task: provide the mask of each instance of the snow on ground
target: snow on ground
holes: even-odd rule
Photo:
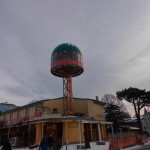
[[[90,142],[90,144],[91,148],[85,150],[109,150],[109,142],[105,142],[105,145],[97,145],[96,142]],[[78,144],[70,144],[72,145],[67,145],[67,149],[68,150],[77,150],[77,145],[80,145]],[[66,150],[66,145],[64,146],[62,146],[64,147],[60,149],[62,150]]]
[[[90,142],[90,144],[91,148],[89,149],[85,149],[88,150],[109,150],[109,142],[106,142],[105,145],[97,145],[96,142]],[[72,145],[67,145],[67,150],[77,150],[77,145],[80,145],[78,144],[70,144]],[[32,149],[26,148],[18,148],[14,149],[14,148],[11,150],[39,150],[38,146],[37,148]],[[65,145],[59,150],[66,150],[66,145]],[[0,149],[1,150],[1,146]],[[78,150],[80,150],[79,148]]]
[[[89,149],[85,149],[88,150],[109,150],[109,142],[105,142],[107,143],[104,145],[97,145],[96,142],[90,142],[90,144],[91,148]],[[67,145],[67,150],[77,150],[77,145],[80,145],[78,144],[70,144],[72,145]],[[12,150],[39,150],[39,147],[33,149],[25,148],[15,148],[17,149],[13,148]],[[139,148],[143,146],[141,145],[136,145],[138,146],[134,146],[129,148],[121,149],[122,150],[133,150],[133,148]],[[66,150],[66,145],[65,145],[60,149],[62,150]],[[144,144],[145,145],[150,144],[150,140],[148,143]],[[0,150],[1,150],[2,147],[0,147]]]

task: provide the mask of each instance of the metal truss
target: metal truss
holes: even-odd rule
[[[67,75],[67,76],[63,78],[63,111],[64,115],[72,115],[73,113],[73,99],[72,84],[72,78],[71,74],[69,75]]]

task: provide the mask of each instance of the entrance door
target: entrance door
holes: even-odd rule
[[[63,131],[63,127],[62,123],[48,122],[50,123],[46,123],[44,126],[44,134],[47,139],[48,139],[50,135],[51,135],[54,140],[54,144],[52,145],[54,145],[54,149],[56,149],[60,147],[61,147],[62,143],[62,137]]]
[[[89,141],[90,143],[91,139],[91,135],[90,124],[89,123],[85,123],[84,126],[84,131],[85,141]]]
[[[98,141],[99,140],[99,136],[98,132],[99,134],[98,130],[98,126],[95,122],[93,125],[92,123],[92,134],[93,138],[92,136],[93,140],[94,141]]]
[[[63,128],[63,124],[61,123],[57,123],[57,140],[56,140],[58,145],[59,145],[60,148],[62,146],[62,142]]]

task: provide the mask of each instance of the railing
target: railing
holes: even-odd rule
[[[36,116],[41,116],[39,115],[33,115],[35,116],[30,116],[24,117],[17,119],[7,120],[9,121],[4,121],[4,124],[7,125],[14,124],[18,123],[23,122],[34,120],[38,117]]]

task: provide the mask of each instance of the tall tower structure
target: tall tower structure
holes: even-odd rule
[[[73,98],[72,81],[72,77],[74,77],[78,76],[83,73],[84,69],[83,68],[83,60],[82,55],[79,49],[79,48],[72,44],[66,43],[64,43],[57,46],[52,53],[51,58],[51,73],[56,76],[58,77],[62,77],[63,79],[63,111],[64,115],[72,115],[73,113]]]

